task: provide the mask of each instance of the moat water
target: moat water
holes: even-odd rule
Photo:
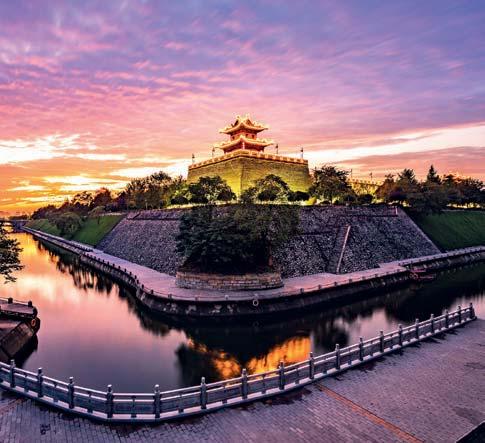
[[[306,359],[311,350],[317,355],[334,349],[336,342],[343,346],[356,342],[360,336],[367,338],[376,336],[379,330],[388,331],[413,322],[415,318],[426,319],[433,313],[437,316],[446,310],[473,302],[478,316],[485,317],[485,263],[441,273],[433,282],[414,284],[376,294],[363,300],[336,307],[320,306],[309,313],[295,312],[293,316],[240,323],[210,324],[157,317],[138,306],[131,292],[105,276],[79,264],[75,256],[42,244],[27,233],[11,234],[19,240],[23,249],[21,260],[26,267],[17,274],[17,283],[0,285],[0,296],[32,301],[38,309],[41,325],[37,339],[16,363],[23,368],[34,371],[41,366],[47,376],[66,380],[73,375],[77,384],[103,390],[111,383],[116,391],[133,392],[151,391],[156,383],[164,390],[199,384],[201,375],[211,381],[238,376],[244,367],[252,373],[275,368],[280,360],[291,363]]]

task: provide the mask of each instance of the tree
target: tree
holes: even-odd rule
[[[435,169],[433,165],[431,165],[428,172],[426,180],[426,182],[431,183],[441,184],[441,180]]]
[[[354,193],[348,181],[348,171],[340,170],[333,166],[324,165],[320,168],[316,168],[313,172],[313,183],[309,191],[310,195],[315,197],[320,200],[327,200],[332,202],[337,198]]]
[[[256,181],[254,186],[245,190],[241,196],[241,200],[244,202],[284,202],[288,201],[291,192],[287,183],[280,177],[274,174],[270,174]]]
[[[92,200],[91,205],[91,209],[98,207],[105,207],[109,205],[112,201],[112,197],[111,192],[108,188],[104,187],[101,187],[95,194]]]
[[[173,194],[183,181],[181,177],[173,179],[163,171],[159,171],[149,176],[142,178],[136,178],[132,180],[127,184],[125,189],[126,197],[129,207],[133,207],[139,209],[151,209],[164,207],[170,203]]]
[[[372,194],[368,193],[364,193],[366,194],[359,194],[357,197],[357,201],[358,203],[363,205],[367,205],[372,203],[374,198]]]
[[[289,239],[296,231],[298,223],[298,213],[295,207],[267,205],[262,206],[249,204],[250,205],[236,205],[220,208],[211,205],[195,208],[182,216],[179,234],[177,238],[177,249],[184,257],[184,268],[198,271],[209,272],[238,273],[243,272],[255,272],[271,268],[271,251]]]
[[[31,218],[34,219],[43,219],[50,218],[51,215],[55,212],[57,208],[53,205],[48,205],[43,207],[39,208],[33,212]]]
[[[426,213],[440,213],[448,205],[448,200],[444,185],[443,185],[442,181],[434,167],[431,164],[426,179],[421,186],[421,190],[424,197],[425,203],[423,210]]]
[[[61,235],[70,238],[79,230],[82,224],[81,219],[76,213],[71,212],[67,212],[62,214],[56,219],[55,223],[60,232]]]
[[[20,263],[19,256],[21,249],[17,240],[9,237],[4,227],[0,224],[0,275],[4,278],[4,283],[13,282],[17,279],[13,275],[14,272],[22,269],[23,267]]]
[[[218,201],[228,201],[233,200],[237,197],[235,195],[227,183],[220,176],[210,177],[205,176],[200,178],[196,183],[192,183],[188,185],[188,198],[191,203],[214,203]]]
[[[389,203],[394,200],[392,200],[392,195],[394,190],[396,186],[395,180],[393,174],[387,174],[382,184],[377,188],[376,193],[376,197],[382,200],[387,203]]]
[[[482,190],[484,186],[483,182],[477,179],[469,177],[462,179],[458,181],[458,189],[461,195],[461,204],[468,206],[475,204],[479,204],[481,200],[482,194]]]
[[[309,200],[310,197],[308,192],[300,191],[290,191],[288,197],[288,201],[293,202],[305,201]]]
[[[60,207],[61,212],[73,212],[80,215],[86,215],[89,211],[92,206],[93,198],[92,194],[86,191],[78,193],[71,199],[71,201],[64,205]]]

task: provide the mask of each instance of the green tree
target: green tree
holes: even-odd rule
[[[332,202],[336,199],[354,193],[348,181],[348,177],[349,173],[346,171],[338,169],[333,166],[324,165],[323,167],[317,168],[313,171],[313,183],[310,188],[309,193],[312,196],[320,200],[326,200]]]
[[[423,212],[428,213],[440,213],[448,205],[448,200],[446,191],[441,179],[432,164],[428,172],[426,179],[421,185],[421,189],[425,202]]]
[[[208,177],[200,177],[196,183],[192,183],[188,185],[188,198],[191,203],[214,203],[218,201],[230,201],[236,199],[235,195],[227,183],[220,176]]]
[[[387,174],[382,184],[377,188],[376,193],[377,198],[382,200],[387,203],[393,202],[392,197],[396,184],[393,174]]]
[[[112,201],[112,197],[111,192],[108,188],[104,187],[101,187],[95,194],[92,200],[91,205],[91,209],[98,207],[105,207],[109,205]]]
[[[67,212],[62,214],[56,219],[55,223],[60,232],[61,235],[67,238],[71,238],[80,228],[82,224],[81,218],[75,213],[71,212]]]
[[[287,206],[263,205],[234,205],[222,208],[211,205],[195,208],[182,216],[179,235],[177,237],[177,249],[184,257],[184,267],[194,270],[206,272],[214,272],[233,273],[257,271],[266,269],[272,266],[271,259],[271,251],[289,239],[296,231],[298,223],[298,213],[296,208]]]
[[[254,186],[245,190],[241,196],[241,200],[244,202],[287,202],[291,193],[289,186],[281,177],[273,174],[270,174],[256,181]]]
[[[14,272],[19,270],[23,267],[20,263],[19,256],[21,249],[17,240],[9,237],[7,232],[4,227],[0,224],[0,275],[4,278],[4,283],[13,282],[17,279],[13,275]]]

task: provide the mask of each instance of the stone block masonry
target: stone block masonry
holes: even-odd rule
[[[388,207],[354,207],[314,206],[301,208],[299,234],[286,245],[275,252],[274,262],[281,270],[283,277],[295,277],[326,272],[335,273],[339,262],[339,273],[346,273],[375,268],[382,263],[439,253],[438,248],[433,244],[402,210]],[[123,219],[102,241],[97,247],[107,253],[156,270],[174,276],[183,259],[176,253],[176,237],[178,233],[179,219],[185,210],[157,210],[136,212]],[[349,235],[345,245],[339,239],[342,233],[342,227],[350,226]]]
[[[283,282],[280,273],[269,272],[258,274],[225,275],[221,274],[213,274],[178,271],[176,275],[176,285],[181,288],[196,289],[205,289],[234,291],[247,290],[254,290],[278,288],[283,287]]]
[[[265,177],[270,174],[276,175],[282,178],[289,186],[292,191],[300,191],[307,192],[310,185],[310,178],[308,165],[307,161],[299,159],[259,153],[254,153],[250,151],[239,151],[235,154],[230,154],[200,163],[189,168],[188,181],[190,183],[196,182],[200,177],[207,176],[219,176],[226,181],[236,195],[240,196],[243,191],[253,186],[257,180]]]

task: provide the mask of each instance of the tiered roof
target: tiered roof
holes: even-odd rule
[[[230,135],[237,131],[241,129],[245,129],[250,131],[256,133],[260,132],[269,128],[269,127],[258,122],[251,120],[250,116],[247,113],[246,116],[242,117],[238,115],[235,122],[233,124],[229,125],[224,128],[220,129],[219,132]]]
[[[221,149],[226,153],[241,149],[245,150],[264,151],[264,148],[275,143],[274,141],[269,139],[261,139],[257,138],[257,134],[262,131],[268,129],[268,126],[262,124],[252,120],[248,115],[242,117],[238,115],[234,123],[222,129],[218,132],[230,135],[230,140],[220,143],[214,144],[214,148]]]

